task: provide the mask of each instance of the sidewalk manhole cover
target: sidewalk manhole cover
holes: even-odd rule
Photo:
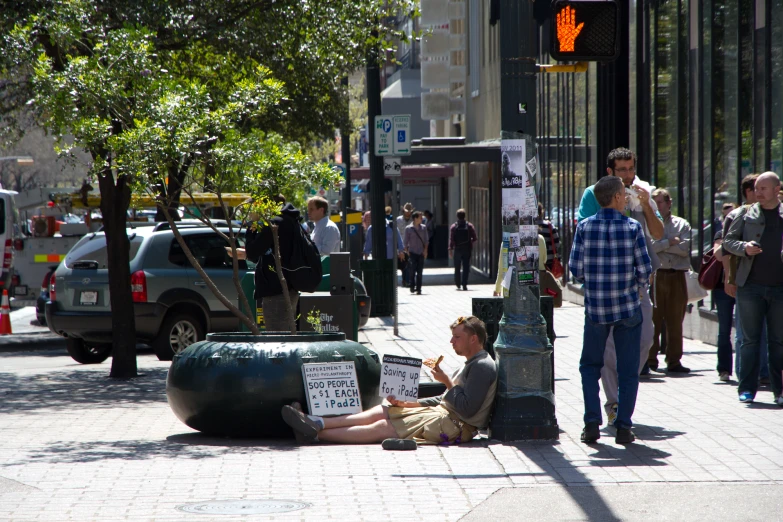
[[[212,501],[178,506],[177,509],[186,512],[191,513],[215,515],[241,515],[281,513],[299,510],[309,507],[309,504],[295,501],[267,499],[268,500],[240,500]]]

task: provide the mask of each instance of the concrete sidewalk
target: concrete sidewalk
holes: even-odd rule
[[[140,377],[124,383],[107,379],[109,365],[87,366],[43,352],[0,354],[0,520],[343,520],[598,520],[779,520],[779,500],[783,491],[783,410],[772,404],[772,392],[762,389],[752,407],[737,403],[736,384],[717,381],[715,347],[686,340],[683,363],[694,371],[688,376],[670,377],[659,373],[641,383],[635,417],[637,442],[628,446],[614,445],[613,430],[604,428],[598,444],[589,446],[579,443],[583,408],[578,363],[582,340],[583,308],[568,304],[555,311],[557,416],[561,431],[559,441],[502,443],[483,439],[458,447],[421,447],[415,452],[384,452],[379,445],[335,446],[297,446],[290,440],[241,440],[201,436],[180,423],[169,410],[164,393],[167,365],[148,352],[139,356]],[[456,369],[462,361],[451,352],[448,325],[458,316],[470,313],[472,297],[491,296],[491,286],[483,284],[463,293],[450,286],[425,287],[422,297],[400,291],[400,338],[393,337],[390,320],[373,319],[360,335],[377,352],[427,357],[445,354],[444,368]],[[297,510],[264,515],[252,513],[256,507]],[[222,515],[233,506],[235,515]],[[194,517],[186,508],[206,516]],[[231,505],[215,501],[241,501]]]

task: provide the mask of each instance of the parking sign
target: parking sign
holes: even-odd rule
[[[374,152],[376,156],[392,155],[392,146],[393,136],[392,138],[393,125],[391,116],[376,116],[374,128],[375,148]]]
[[[375,117],[374,133],[375,141],[375,148],[374,152],[376,156],[390,156],[411,155],[410,142],[411,138],[410,133],[410,115],[385,115]]]
[[[411,155],[410,144],[410,115],[397,115],[393,117],[393,129],[395,138],[392,151],[393,155]]]

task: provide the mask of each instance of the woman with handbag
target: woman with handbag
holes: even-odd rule
[[[735,302],[735,298],[725,292],[723,269],[715,282],[711,298],[717,309],[719,326],[718,330],[717,351],[717,370],[719,374],[719,381],[728,382],[731,378],[733,366],[732,361],[732,346],[730,341]],[[714,237],[713,254],[717,262],[722,264],[724,253],[720,246],[723,241],[722,231],[718,231]]]

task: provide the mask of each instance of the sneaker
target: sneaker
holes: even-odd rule
[[[775,402],[778,406],[783,407],[783,395],[782,395],[775,397]]]
[[[414,440],[408,439],[400,439],[391,438],[385,439],[382,443],[382,447],[384,450],[395,451],[409,451],[417,449],[417,444]]]
[[[607,422],[608,426],[614,426],[614,424],[617,418],[618,408],[618,403],[613,403],[608,414],[607,418]]]
[[[754,397],[752,393],[750,392],[741,392],[739,395],[739,401],[743,403],[751,403],[754,401]]]
[[[690,368],[684,367],[681,363],[676,366],[671,368],[668,368],[668,373],[682,373],[686,374],[690,372]]]
[[[304,443],[309,443],[317,441],[317,437],[319,430],[319,426],[302,412],[291,406],[287,405],[282,407],[281,414],[284,421],[293,429],[295,433],[299,433],[301,437],[297,437],[297,441]]]
[[[722,382],[728,382],[730,381],[730,377],[729,373],[724,371],[725,372],[720,372],[719,376],[719,380]]]
[[[615,442],[618,444],[627,444],[631,443],[635,441],[635,436],[633,432],[632,432],[630,428],[618,428],[616,433]]]
[[[597,422],[591,422],[586,424],[582,432],[580,437],[580,441],[588,444],[596,442],[600,437],[599,426]]]

